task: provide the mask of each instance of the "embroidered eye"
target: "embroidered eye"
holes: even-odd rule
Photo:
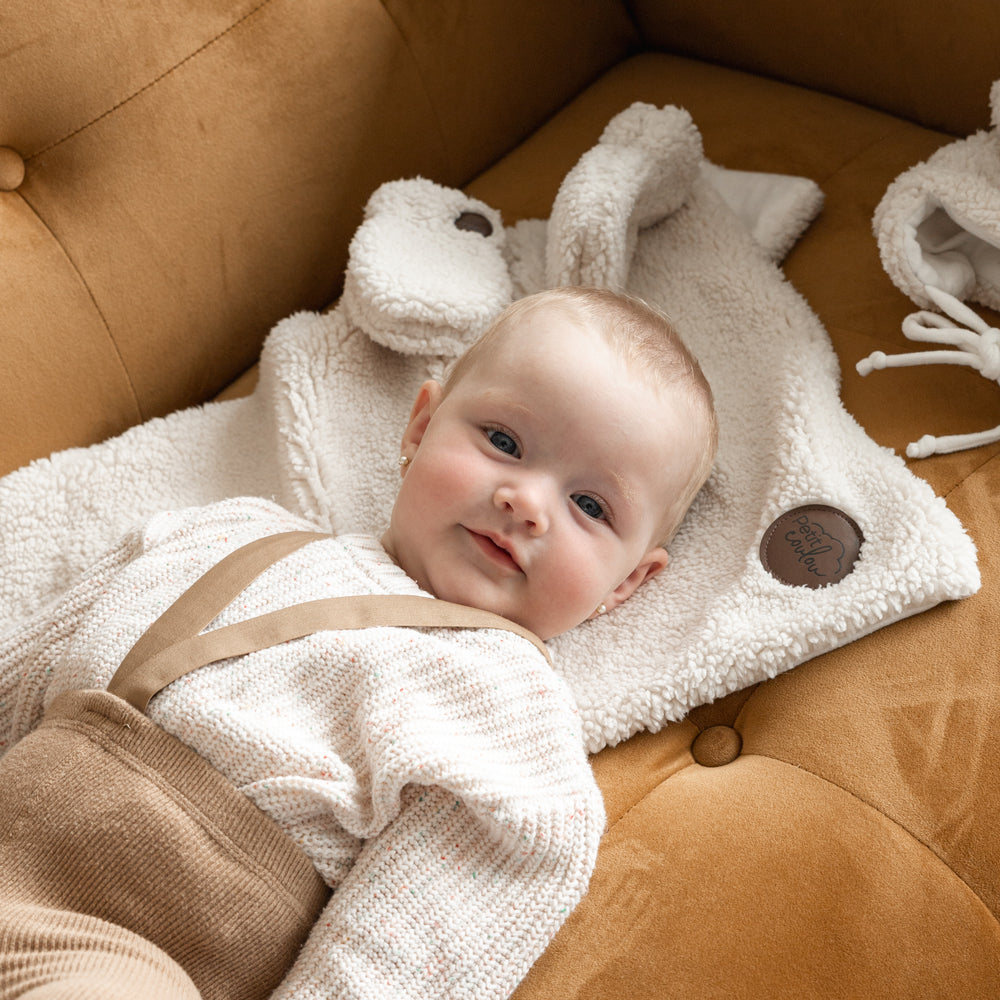
[[[487,436],[491,444],[498,450],[505,454],[517,457],[520,451],[519,446],[512,436],[501,430],[495,428],[487,430]]]
[[[606,518],[606,513],[602,504],[595,498],[586,494],[574,494],[572,499],[585,515],[593,519],[598,520],[602,520]]]

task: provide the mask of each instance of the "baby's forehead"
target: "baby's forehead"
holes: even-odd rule
[[[668,379],[641,359],[627,356],[603,330],[575,322],[555,332],[552,328],[530,329],[519,328],[483,347],[464,374],[472,377],[478,390],[485,395],[497,397],[523,392],[526,399],[556,391],[556,396],[566,407],[586,412],[599,400],[604,415],[611,418],[617,410],[634,412],[634,401],[641,400],[649,421],[668,424],[691,396],[691,388],[680,379]]]
[[[588,361],[597,357],[604,363],[617,353],[611,340],[601,328],[571,310],[556,305],[540,307],[498,329],[494,336],[485,340],[476,363],[488,366],[502,363],[512,369],[532,373],[549,364],[555,363],[557,376],[567,381],[575,377],[584,378],[592,374]],[[616,366],[605,365],[605,372]]]

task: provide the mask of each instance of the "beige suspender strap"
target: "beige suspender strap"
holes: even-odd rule
[[[159,616],[133,646],[112,678],[107,690],[121,697],[121,691],[135,671],[156,654],[176,642],[198,634],[255,579],[275,562],[312,541],[332,537],[328,534],[305,531],[290,531],[262,537],[230,553],[201,577]]]
[[[354,597],[330,598],[300,604],[226,626],[177,642],[145,662],[115,693],[143,712],[151,697],[171,682],[206,664],[263,649],[326,629],[356,629],[383,626],[450,628],[490,628],[507,630],[528,639],[548,658],[549,654],[541,640],[526,629],[500,616],[469,607],[415,595],[366,595]]]
[[[208,592],[221,580],[227,594],[241,577],[245,579],[244,586],[263,571],[256,542],[228,556],[229,568],[216,575],[213,570],[201,578],[150,627],[157,630],[155,640],[147,643],[143,635],[112,679],[109,690],[144,712],[152,696],[174,680],[206,664],[266,648],[325,629],[356,629],[382,626],[447,628],[482,628],[505,629],[529,640],[549,659],[549,653],[541,640],[527,629],[491,612],[415,595],[372,595],[326,599],[303,603],[200,634],[201,625],[190,628],[190,623],[205,616],[192,611],[204,602],[216,607],[220,596]],[[185,628],[179,630],[171,620],[173,610],[179,606]],[[310,540],[330,536],[315,535],[297,542],[290,539],[291,551]],[[271,557],[286,546],[273,543],[265,549]],[[239,555],[247,549],[250,557],[245,565]],[[142,659],[131,655],[143,643]],[[222,607],[218,608],[203,624],[210,622]],[[237,590],[227,598],[226,604],[241,591]],[[173,639],[160,642],[168,634]]]

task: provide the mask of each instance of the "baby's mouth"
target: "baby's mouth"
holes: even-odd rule
[[[480,550],[490,561],[502,568],[518,572],[523,572],[522,568],[511,551],[502,544],[503,540],[497,536],[478,532],[471,529],[466,529]]]

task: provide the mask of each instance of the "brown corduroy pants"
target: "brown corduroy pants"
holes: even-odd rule
[[[305,854],[271,820],[209,764],[121,699],[100,690],[64,693],[53,703],[41,725],[0,759],[0,1000],[22,996],[31,1000],[143,1000],[147,998],[264,998],[280,982],[330,894]]]

